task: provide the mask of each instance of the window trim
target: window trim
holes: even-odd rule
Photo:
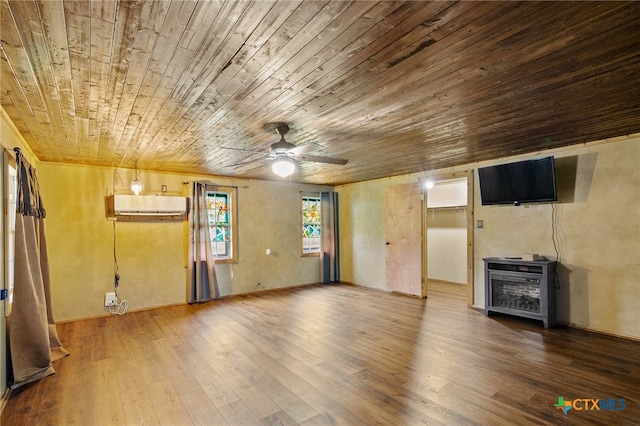
[[[319,257],[321,253],[322,248],[321,247],[322,241],[320,241],[320,246],[318,251],[312,252],[305,252],[303,243],[304,239],[304,235],[302,232],[304,224],[302,211],[303,209],[303,199],[308,198],[317,198],[320,206],[321,200],[321,192],[300,192],[298,205],[299,207],[299,221],[298,232],[300,232],[299,243],[299,249],[300,257]],[[322,234],[322,222],[320,222],[319,224]]]
[[[226,193],[229,197],[229,208],[231,211],[229,215],[230,225],[230,253],[229,257],[223,258],[214,258],[214,264],[221,264],[238,263],[238,243],[237,220],[238,216],[237,197],[237,187],[230,187],[211,185],[206,186],[207,198],[209,193]]]

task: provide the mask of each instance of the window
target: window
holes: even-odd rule
[[[207,202],[208,218],[211,240],[211,245],[213,258],[217,260],[224,260],[228,262],[235,261],[236,243],[236,228],[234,219],[235,195],[232,188],[216,188],[216,190],[207,191]]]
[[[319,255],[321,242],[321,209],[320,196],[307,196],[303,195],[301,199],[302,225],[302,255]]]

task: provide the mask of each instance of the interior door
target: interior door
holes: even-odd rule
[[[426,288],[423,288],[422,267],[422,205],[420,183],[414,183],[393,185],[386,188],[385,193],[385,234],[386,252],[385,256],[386,266],[386,286],[388,291],[395,291],[422,297],[426,296]]]

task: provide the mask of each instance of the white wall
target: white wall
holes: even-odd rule
[[[427,190],[427,207],[431,208],[452,207],[467,206],[467,179],[453,179],[437,182],[433,182],[433,187],[428,189]]]
[[[561,287],[557,292],[559,322],[604,332],[640,338],[640,219],[640,134],[555,150],[548,150],[535,155],[522,156],[442,170],[438,172],[457,172],[500,163],[550,155],[555,155],[559,200],[556,206],[555,221],[556,237],[560,258],[559,274]],[[343,280],[369,287],[384,289],[384,216],[384,186],[423,179],[425,175],[412,175],[340,186],[336,190],[340,193],[341,259],[341,275]],[[484,220],[484,229],[474,229],[474,305],[484,306],[484,287],[483,258],[495,256],[518,256],[524,253],[536,253],[555,259],[552,237],[552,204],[513,206],[482,206],[476,178],[474,182],[474,221]]]
[[[427,228],[427,277],[432,280],[438,280],[461,284],[466,284],[467,280],[467,228],[466,207],[456,209],[428,209],[426,218]]]
[[[433,187],[427,190],[427,212],[426,216],[427,234],[427,278],[461,284],[467,284],[467,178],[435,182]]]

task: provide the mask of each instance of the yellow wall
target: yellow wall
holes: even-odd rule
[[[2,107],[0,105],[0,143],[3,148],[9,150],[13,155],[13,148],[17,147],[21,149],[21,152],[25,158],[29,161],[32,166],[37,167],[39,161],[28,146],[19,132]]]
[[[559,273],[561,286],[557,293],[559,322],[599,331],[640,338],[640,209],[640,135],[539,153],[536,157],[555,155],[559,197],[555,222],[560,259]],[[426,173],[352,184],[337,187],[341,202],[340,216],[341,238],[341,279],[356,284],[385,290],[384,188],[390,185],[420,180]],[[512,206],[482,206],[476,173],[474,196],[474,220],[483,219],[484,229],[474,229],[474,306],[484,306],[484,287],[483,258],[495,256],[519,256],[525,253],[538,253],[554,260],[556,256],[551,236],[553,211],[551,204]],[[452,173],[532,157],[528,155],[430,172],[432,174]]]
[[[558,317],[561,322],[600,331],[640,338],[640,232],[640,137],[636,136],[543,152],[539,156],[553,154],[556,158],[559,198],[554,224],[560,256],[558,302]],[[115,188],[123,191],[133,177],[133,170],[119,170],[114,180],[114,169],[41,163],[22,146],[27,157],[37,169],[47,215],[54,312],[58,320],[105,315],[104,294],[113,289],[113,223],[104,217],[104,195]],[[298,191],[317,191],[331,188],[275,182],[249,181],[145,172],[140,176],[148,190],[158,190],[163,183],[172,192],[183,192],[182,181],[198,179],[214,180],[220,185],[239,185],[240,242],[239,263],[218,267],[223,295],[250,292],[261,282],[259,289],[317,282],[319,273],[318,258],[299,258]],[[129,301],[132,310],[185,302],[184,227],[181,223],[120,223],[116,224],[121,296]],[[418,181],[425,173],[340,186],[341,279],[368,287],[385,289],[384,191],[388,185]],[[482,257],[513,256],[533,252],[555,259],[555,251],[551,237],[553,211],[550,204],[522,206],[482,206],[476,178],[473,217],[484,220],[484,229],[474,229],[474,305],[484,306],[484,280]],[[2,146],[9,148],[22,144],[22,139],[2,113],[0,132]],[[437,171],[429,173],[458,172],[488,165],[532,157],[528,155]],[[274,256],[265,256],[267,247],[275,252]]]
[[[114,222],[105,218],[104,195],[113,191],[124,191],[134,175],[133,170],[114,170],[109,168],[41,163],[37,169],[47,217],[48,244],[51,264],[52,296],[55,316],[57,321],[104,315],[104,294],[114,290]],[[140,171],[140,178],[148,192],[159,191],[162,185],[167,185],[169,193],[187,195],[187,187],[182,182],[190,180],[209,180],[221,185],[239,186],[238,198],[239,260],[236,264],[216,266],[219,278],[222,295],[248,293],[261,283],[258,290],[312,283],[319,281],[319,259],[299,257],[299,192],[326,190],[331,188],[278,182],[244,181],[198,176],[190,176]],[[129,302],[129,309],[134,310],[186,302],[185,224],[181,222],[115,222],[118,271],[120,278],[118,295]],[[266,257],[267,247],[275,254]]]
[[[558,268],[560,287],[557,291],[557,314],[559,322],[601,331],[640,338],[640,222],[640,136],[623,138],[615,142],[577,147],[555,153],[558,199],[555,216],[551,204],[543,204],[517,207],[509,206],[481,206],[477,181],[475,191],[475,218],[484,220],[484,228],[474,230],[476,283],[483,283],[475,288],[475,303],[484,305],[482,258],[496,256],[519,256],[525,253],[539,253],[551,259],[557,258],[552,239],[552,225],[555,230],[560,259]]]

